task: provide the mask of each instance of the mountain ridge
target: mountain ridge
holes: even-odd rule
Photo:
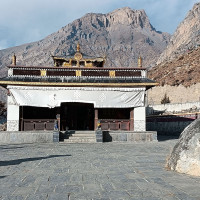
[[[12,55],[15,53],[17,57],[17,64],[22,65],[49,65],[53,66],[53,61],[49,55],[64,56],[73,54],[76,50],[76,45],[78,41],[81,46],[81,51],[92,56],[106,56],[107,60],[105,65],[108,67],[132,67],[137,66],[137,59],[140,54],[143,58],[144,66],[152,66],[165,48],[168,43],[171,34],[158,32],[151,24],[144,10],[134,10],[128,7],[123,7],[125,8],[118,9],[106,14],[89,13],[78,19],[77,19],[63,27],[56,32],[49,35],[42,40],[6,49],[0,51],[0,63],[1,71],[5,76],[5,66],[10,64]]]
[[[187,87],[200,82],[198,76],[200,72],[200,58],[199,60],[200,51],[200,3],[196,3],[193,7],[188,13],[185,18],[180,24],[177,28],[168,45],[165,50],[161,55],[157,62],[157,65],[149,70],[149,77],[155,80],[160,83],[161,86],[166,85],[177,86],[182,84],[183,86]]]
[[[200,70],[200,21],[200,2],[194,5],[192,10],[190,10],[185,18],[180,24],[174,34],[171,38],[170,42],[166,49],[161,55],[156,65],[148,71],[148,77],[154,80],[159,83],[159,86],[153,88],[148,91],[148,97],[150,101],[153,100],[155,104],[160,104],[162,98],[167,95],[172,103],[182,103],[199,101],[200,88],[200,82],[199,78]]]
[[[183,21],[179,24],[176,30],[172,36],[168,45],[161,55],[160,56],[157,62],[157,64],[159,64],[163,62],[172,60],[185,53],[189,50],[193,49],[197,46],[200,46],[200,3],[196,3],[193,7],[187,14]]]
[[[161,63],[154,67],[148,71],[148,77],[152,79],[159,83],[160,86],[168,85],[173,86],[177,86],[182,85],[185,87],[189,87],[199,82],[200,66],[200,56],[199,58],[200,52],[200,47],[196,47],[198,48],[193,49],[182,55],[174,59],[167,62]]]

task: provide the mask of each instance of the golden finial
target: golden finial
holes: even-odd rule
[[[77,46],[77,52],[81,51],[80,50],[80,45],[78,41]]]
[[[16,55],[14,54],[12,58],[12,65],[16,66]]]
[[[141,68],[142,66],[142,58],[143,57],[139,56],[138,61],[138,67]]]
[[[80,61],[82,58],[82,54],[80,52],[80,45],[81,44],[77,43],[77,51],[74,56],[75,60],[77,61],[77,65],[75,66],[80,67]]]

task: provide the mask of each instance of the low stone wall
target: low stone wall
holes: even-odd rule
[[[191,123],[193,122],[195,118],[191,118],[182,116],[164,116],[156,117],[151,116],[153,117],[147,117],[146,126],[147,131],[157,131],[158,135],[178,136],[179,136],[184,129]]]
[[[3,144],[13,144],[30,143],[52,143],[53,141],[53,131],[49,132],[51,131],[34,132],[14,131],[0,131],[0,145]]]
[[[144,131],[140,132],[128,131],[103,131],[103,142],[146,142],[157,141],[157,132],[155,131]]]
[[[157,131],[158,135],[162,135],[175,136],[179,136],[181,133],[192,121],[183,121],[181,122],[147,122],[147,130],[152,131]]]

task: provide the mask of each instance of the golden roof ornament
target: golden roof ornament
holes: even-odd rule
[[[73,57],[69,56],[71,57],[67,56],[66,58],[62,57],[52,56],[52,57],[54,61],[54,66],[57,67],[91,67],[103,67],[105,63],[106,56],[102,57],[90,58],[88,58],[89,56],[85,58],[84,58],[83,54],[80,50],[80,46],[79,41],[76,46],[76,49],[74,54]]]
[[[16,56],[15,53],[12,57],[12,65],[16,66]]]
[[[74,56],[75,60],[80,61],[82,58],[82,54],[80,52],[80,45],[81,44],[77,43],[77,51]]]
[[[138,67],[141,68],[142,66],[142,57],[140,55],[138,58]]]
[[[80,45],[81,44],[77,43],[77,52],[81,51],[80,50]]]
[[[81,60],[82,58],[82,54],[79,52],[77,52],[74,56],[75,59],[77,60]]]

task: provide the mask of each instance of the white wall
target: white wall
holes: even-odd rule
[[[188,110],[188,112],[191,108],[191,110],[195,109],[200,110],[200,103],[199,101],[197,102],[180,103],[176,103],[172,104],[171,103],[167,104],[149,105],[151,106],[147,107],[147,114],[149,115],[154,114],[153,111],[153,110],[157,111],[174,112],[180,112],[186,110],[184,111]]]
[[[200,100],[200,83],[195,83],[197,84],[192,85],[189,87],[185,87],[182,85],[176,86],[172,86],[168,85],[160,86],[153,87],[147,91],[148,95],[148,100],[149,104],[153,105],[160,104],[165,94],[168,96],[172,104],[173,103],[180,103],[195,102]]]
[[[146,108],[144,107],[138,107],[134,108],[134,131],[146,131]]]
[[[17,105],[13,105],[15,104],[14,100],[12,96],[8,96],[7,103],[7,131],[19,131],[19,106]]]

